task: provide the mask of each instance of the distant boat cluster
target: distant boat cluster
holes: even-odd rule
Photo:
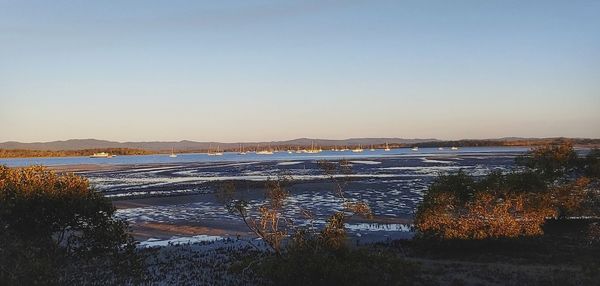
[[[223,154],[222,150],[221,152],[219,146],[217,146],[217,148],[213,150],[211,145],[209,148],[207,154],[209,156],[222,156]]]
[[[283,150],[283,151],[278,148],[272,148],[269,146],[266,148],[262,148],[258,144],[254,150],[246,150],[241,143],[237,155],[245,155],[250,153],[254,153],[258,155],[272,155],[279,152],[286,152],[290,154],[296,153],[299,154],[305,153],[306,154],[314,154],[321,153],[323,149],[312,142],[310,148],[303,148],[297,147],[296,150],[288,149],[287,151]],[[359,144],[352,149],[347,146],[340,147],[336,146],[329,151],[344,152],[350,151],[354,153],[360,153],[364,152],[363,146]],[[224,153],[218,145],[214,148],[210,144],[207,153],[208,156],[222,156]],[[104,152],[91,154],[89,158],[111,158],[117,156]],[[177,155],[172,147],[171,153],[169,155],[170,158],[177,158]],[[392,151],[387,142],[386,142],[383,151]],[[409,149],[415,151],[419,151],[419,146],[415,146]],[[458,147],[454,146],[449,149],[454,151],[459,149]],[[373,145],[371,145],[369,151],[376,151]],[[436,148],[441,151],[445,150],[444,146]]]

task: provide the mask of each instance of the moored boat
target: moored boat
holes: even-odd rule
[[[105,152],[101,152],[97,153],[93,153],[90,157],[91,158],[110,158],[114,157],[110,154]]]
[[[387,142],[385,143],[385,147],[384,151],[390,151],[391,149],[390,150],[389,146]]]

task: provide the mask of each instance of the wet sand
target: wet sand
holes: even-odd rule
[[[228,212],[222,202],[217,201],[215,193],[225,180],[236,184],[236,196],[249,202],[249,206],[254,209],[264,201],[264,180],[273,179],[282,174],[291,175],[294,181],[287,188],[289,194],[284,212],[299,224],[308,223],[301,210],[307,210],[314,213],[318,226],[323,226],[327,218],[336,211],[341,210],[342,201],[335,195],[333,185],[315,160],[299,161],[199,162],[166,164],[98,165],[89,164],[52,167],[56,172],[72,172],[87,177],[94,188],[113,200],[117,217],[128,221],[135,236],[139,240],[206,235],[222,237],[252,236],[240,218]],[[349,177],[339,177],[348,183],[345,189],[346,197],[353,201],[365,201],[372,209],[374,216],[373,220],[353,219],[346,224],[351,237],[369,241],[402,237],[407,235],[416,207],[430,182],[439,174],[461,170],[477,175],[494,170],[506,170],[512,166],[517,153],[491,153],[487,154],[466,154],[458,156],[420,156],[358,159],[350,160],[352,171]]]

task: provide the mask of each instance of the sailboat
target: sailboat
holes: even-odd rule
[[[305,151],[305,153],[318,153],[322,151],[320,149],[316,149],[314,145],[314,140],[311,144],[311,148]]]
[[[239,155],[245,155],[248,154],[244,151],[243,146],[244,145],[240,144],[240,150],[238,154]]]
[[[419,150],[418,146],[416,146],[410,149],[413,151],[418,151]]]
[[[361,145],[358,145],[360,146],[354,149],[352,149],[352,152],[357,153],[363,152],[365,150],[363,150]]]
[[[170,155],[168,156],[171,158],[176,158],[177,156],[178,155],[174,153],[174,148],[172,148],[172,151]]]
[[[273,151],[267,150],[263,150],[261,151],[257,151],[256,154],[261,155],[270,155],[274,154]]]
[[[258,151],[258,147],[256,153],[256,154],[261,155],[270,155],[274,154],[270,147],[268,148],[270,149],[266,149],[264,150]]]
[[[211,146],[209,146],[208,155],[211,156],[221,156],[224,154],[221,152],[219,152],[219,147],[218,145],[216,149],[213,153],[211,150]]]
[[[451,147],[451,150],[457,150],[460,148],[456,147]]]
[[[387,142],[385,143],[385,147],[384,151],[390,151],[391,149],[390,150],[389,146]]]
[[[371,145],[370,151],[375,151],[375,148],[374,150],[373,145]]]

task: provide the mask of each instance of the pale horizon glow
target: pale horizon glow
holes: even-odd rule
[[[230,142],[271,141],[304,138],[343,139],[361,137],[382,137],[456,139],[483,139],[505,137],[565,137],[600,138],[600,1],[193,1],[59,1],[2,1],[0,5],[0,141],[35,142],[87,138],[117,141],[178,141],[182,140]]]

